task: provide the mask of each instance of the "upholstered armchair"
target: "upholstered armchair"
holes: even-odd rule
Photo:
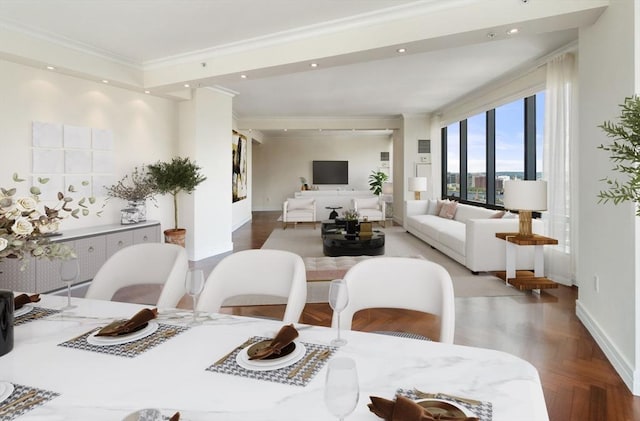
[[[385,204],[379,197],[372,197],[368,198],[352,198],[353,207],[358,213],[361,220],[366,219],[371,222],[377,222],[386,227]]]
[[[282,216],[283,224],[283,229],[286,229],[287,223],[293,223],[295,229],[297,222],[312,222],[315,230],[316,213],[315,199],[303,198],[288,198],[283,204],[283,212]]]

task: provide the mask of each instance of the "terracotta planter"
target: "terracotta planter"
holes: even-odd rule
[[[185,247],[185,243],[186,231],[185,229],[168,229],[164,231],[165,239],[165,243],[176,244]]]

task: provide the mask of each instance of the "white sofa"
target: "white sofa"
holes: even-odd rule
[[[506,242],[495,237],[496,232],[518,232],[519,222],[518,218],[495,218],[499,211],[458,203],[453,219],[444,218],[435,214],[436,200],[416,200],[405,202],[404,229],[468,268],[474,273],[488,271],[498,271],[506,269]],[[531,270],[534,266],[534,247],[518,247],[516,270]],[[534,218],[532,225],[532,232],[539,234],[543,234],[544,227],[542,221]]]

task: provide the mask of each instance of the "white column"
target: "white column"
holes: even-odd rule
[[[179,155],[192,157],[208,179],[198,186],[193,194],[180,196],[180,225],[187,228],[186,246],[190,260],[199,260],[232,250],[232,204],[231,187],[232,165],[232,95],[225,91],[209,88],[201,88],[192,90],[192,100],[179,104],[180,124]]]

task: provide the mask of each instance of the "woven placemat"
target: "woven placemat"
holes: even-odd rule
[[[1,403],[0,404],[0,421],[9,421],[17,418],[29,411],[60,395],[58,393],[17,384],[14,384],[14,390],[10,397]]]
[[[54,314],[60,313],[62,310],[57,310],[38,307],[33,307],[33,309],[27,313],[22,316],[14,317],[14,327],[24,323],[42,318]]]
[[[480,421],[492,421],[492,403],[487,401],[482,401],[477,405],[473,405],[468,402],[454,398],[450,396],[441,395],[437,394],[433,397],[436,399],[441,399],[452,402],[473,412]],[[417,400],[421,399],[413,389],[401,389],[396,390],[396,394],[404,396],[413,400]]]
[[[253,343],[263,340],[268,340],[273,338],[254,336],[249,339],[245,346],[236,348],[222,360],[220,360],[205,369],[209,371],[274,382],[291,385],[302,386],[306,386],[329,360],[338,348],[329,346],[302,342],[306,349],[305,355],[297,362],[289,366],[273,370],[263,371],[248,370],[238,365],[236,358],[239,352],[247,346]],[[316,357],[323,351],[329,351],[328,357],[320,360]],[[298,371],[292,378],[288,375],[294,370]],[[311,358],[307,358],[311,353],[315,353]]]
[[[94,332],[97,328],[87,332],[81,335],[57,345],[61,346],[119,356],[132,358],[164,342],[172,337],[189,329],[189,327],[160,324],[159,322],[159,327],[153,334],[132,342],[117,345],[101,346],[92,345],[87,341],[87,337]]]

